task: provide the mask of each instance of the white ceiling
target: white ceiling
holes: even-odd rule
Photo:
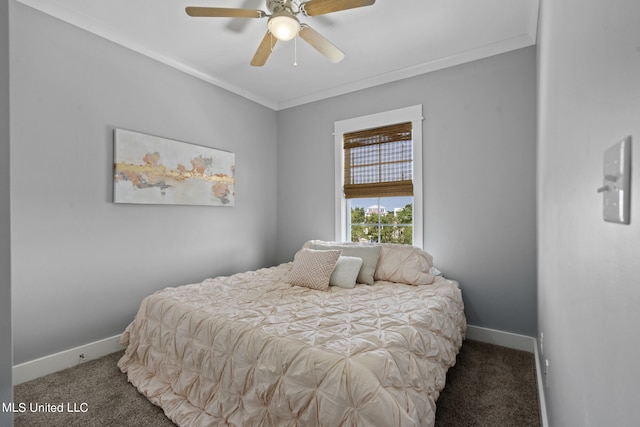
[[[279,42],[264,67],[251,67],[249,63],[266,32],[267,19],[195,18],[187,16],[184,10],[186,6],[243,8],[267,10],[264,0],[19,0],[25,4],[271,108],[278,110],[416,75],[535,44],[537,27],[539,0],[378,0],[374,5],[315,17],[299,16],[301,22],[309,24],[347,54],[346,59],[337,64],[332,64],[302,40],[297,41],[297,67],[293,67],[295,41]]]

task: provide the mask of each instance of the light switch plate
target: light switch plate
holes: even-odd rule
[[[603,217],[605,221],[626,224],[630,224],[630,185],[631,163],[631,137],[629,136],[614,145],[605,151],[604,155],[603,180],[603,186],[600,190],[603,194]]]

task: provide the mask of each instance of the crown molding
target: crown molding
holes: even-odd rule
[[[62,0],[15,0],[21,3],[77,27],[157,61],[175,69],[276,111],[282,110],[401,80],[508,52],[536,44],[539,4],[538,0],[528,0],[529,10],[525,33],[518,36],[457,53],[413,66],[320,91],[313,92],[306,95],[281,101],[266,98],[255,93],[204,72],[193,65],[185,63],[144,46],[132,39],[124,36],[113,28],[82,13],[60,5]]]

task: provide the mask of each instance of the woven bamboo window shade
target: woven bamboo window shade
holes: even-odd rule
[[[398,124],[348,133],[343,134],[344,152],[344,194],[346,198],[388,197],[399,196],[413,196],[412,170],[413,172],[412,122]]]

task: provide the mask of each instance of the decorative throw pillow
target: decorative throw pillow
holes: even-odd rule
[[[295,254],[292,268],[289,273],[287,281],[291,284],[321,290],[329,289],[330,277],[334,269],[341,254],[341,250],[322,250],[302,249]]]
[[[434,279],[432,273],[433,259],[431,255],[422,249],[410,245],[396,244],[386,244],[381,244],[382,249],[376,271],[374,276],[376,280],[385,281],[415,285],[424,285],[431,284]]]
[[[330,285],[346,288],[352,288],[354,287],[363,262],[361,258],[357,257],[340,256],[333,272],[330,278]]]
[[[357,282],[366,284],[373,285],[374,281],[374,275],[380,254],[381,248],[379,245],[369,244],[345,243],[341,244],[332,242],[326,242],[317,240],[313,240],[306,243],[303,247],[319,250],[342,250],[342,255],[345,256],[359,257],[363,260],[363,264],[358,275]]]

